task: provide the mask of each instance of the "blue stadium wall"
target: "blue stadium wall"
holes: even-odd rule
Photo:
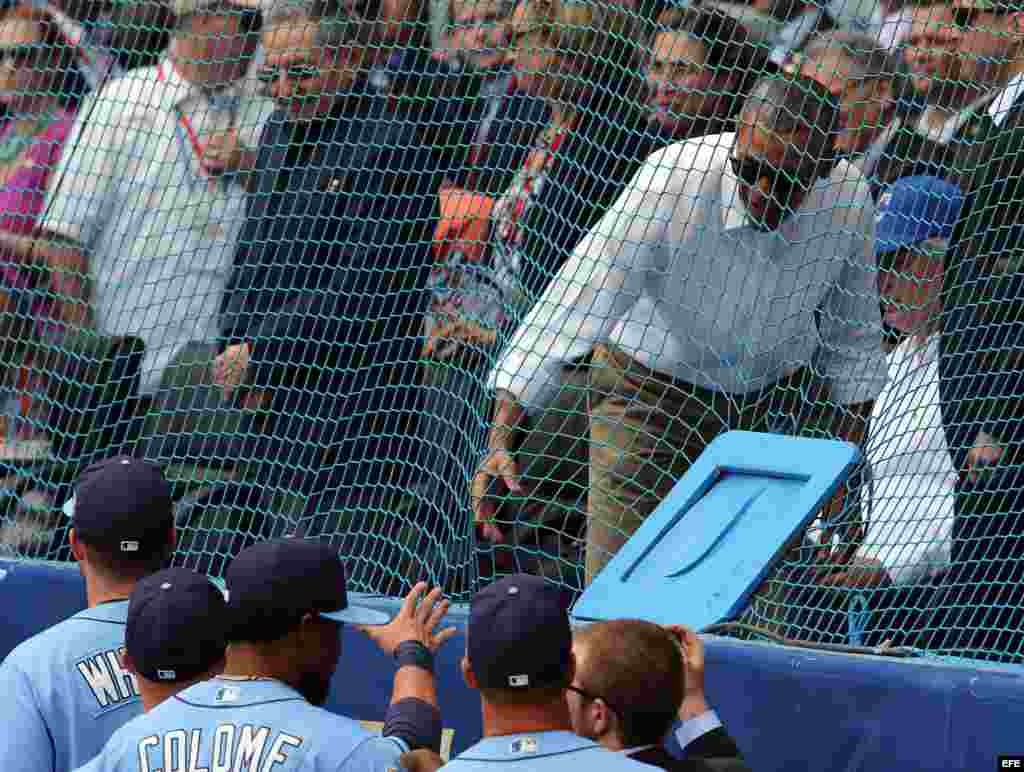
[[[996,769],[999,754],[1024,753],[1024,668],[971,667],[819,652],[710,637],[707,641],[708,694],[755,771],[818,772],[903,772],[907,770],[940,770],[982,772]],[[0,659],[22,640],[84,607],[84,585],[75,566],[0,561]],[[381,721],[388,699],[394,665],[361,635],[346,630],[343,656],[327,707],[364,721]],[[464,642],[460,636],[448,644],[439,658],[438,673],[444,719],[455,753],[476,741],[481,733],[478,697],[463,684],[458,670]],[[450,623],[461,628],[466,620],[466,607],[456,607],[450,613]],[[393,599],[365,598],[360,601],[394,609]]]

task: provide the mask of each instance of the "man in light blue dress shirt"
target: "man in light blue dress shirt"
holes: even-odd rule
[[[527,414],[548,402],[563,364],[590,353],[590,472],[586,573],[591,582],[717,434],[733,429],[838,437],[860,444],[873,401],[886,380],[874,254],[874,209],[868,184],[856,168],[836,156],[837,107],[831,94],[817,83],[794,76],[761,80],[742,109],[737,131],[678,143],[652,155],[613,207],[581,243],[519,327],[489,377],[497,399],[488,453],[473,483],[477,520],[490,521],[496,493],[520,491],[518,473],[507,442]]]

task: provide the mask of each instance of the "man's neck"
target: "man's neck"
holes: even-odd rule
[[[205,675],[185,682],[169,684],[150,681],[141,677],[137,678],[139,686],[139,692],[143,705],[144,712],[148,713],[160,704],[187,688],[200,681],[209,677]]]
[[[86,587],[87,607],[91,609],[105,603],[124,600],[128,599],[135,585],[135,581],[127,581],[109,580],[86,573]]]
[[[295,688],[297,679],[292,676],[286,663],[281,661],[276,657],[270,656],[263,652],[260,647],[247,643],[234,643],[229,645],[226,653],[225,664],[222,674],[226,678],[261,679],[267,679],[279,681]]]
[[[516,706],[496,706],[484,700],[482,704],[484,737],[493,737],[529,733],[535,733],[553,731],[565,731],[572,732],[572,725],[567,706],[562,701],[546,705]]]

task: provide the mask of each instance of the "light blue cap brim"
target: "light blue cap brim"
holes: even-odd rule
[[[321,612],[320,616],[329,620],[351,624],[370,625],[383,625],[391,622],[391,617],[384,612],[365,607],[355,606],[350,606],[342,610],[329,612]]]

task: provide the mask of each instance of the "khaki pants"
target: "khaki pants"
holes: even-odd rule
[[[806,366],[762,390],[743,394],[716,392],[675,380],[662,373],[647,368],[613,347],[597,346],[594,352],[590,375],[589,413],[590,417],[590,490],[588,498],[589,516],[586,549],[586,581],[588,585],[658,505],[714,438],[730,429],[828,437],[838,420],[824,385]]]

